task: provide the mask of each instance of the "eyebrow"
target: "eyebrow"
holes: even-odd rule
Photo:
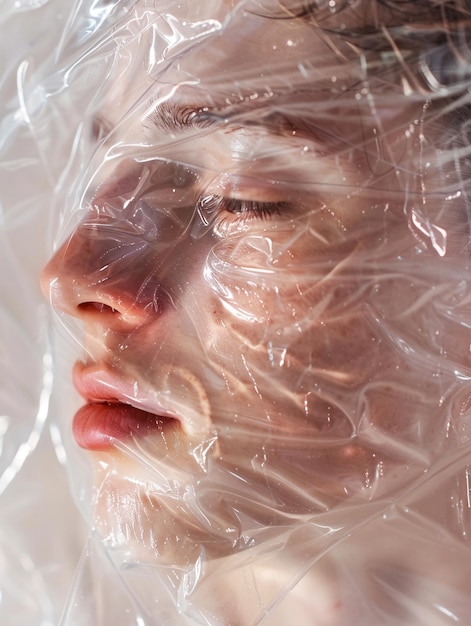
[[[246,100],[224,106],[215,105],[214,107],[185,104],[169,100],[154,107],[142,122],[145,129],[149,131],[151,141],[156,141],[155,132],[166,136],[170,134],[183,136],[187,133],[191,139],[191,130],[223,129],[228,133],[241,129],[250,129],[261,130],[281,139],[297,139],[309,142],[318,155],[326,156],[334,154],[338,155],[347,150],[351,150],[353,146],[347,137],[340,136],[332,129],[332,123],[312,120],[308,121],[302,116],[298,116],[296,112],[286,113],[279,109],[284,105],[271,103],[267,111],[268,100],[255,105]],[[244,116],[249,111],[249,117]],[[279,96],[288,95],[279,93]],[[157,141],[162,139],[158,136]]]
[[[206,106],[200,106],[166,101],[156,106],[151,102],[146,113],[141,120],[142,127],[152,133],[156,131],[166,134],[183,134],[192,130],[209,128],[229,126],[229,121],[227,115],[222,115]],[[94,114],[92,121],[92,134],[95,139],[100,139],[113,131],[115,124],[99,111]]]
[[[161,135],[168,136],[173,134],[173,140],[177,136],[191,135],[191,131],[199,131],[213,129],[225,130],[229,133],[241,129],[259,129],[282,138],[297,136],[313,141],[318,141],[321,130],[314,132],[314,125],[310,124],[294,113],[286,113],[279,109],[286,105],[283,101],[276,103],[276,99],[285,96],[292,96],[293,92],[287,93],[281,92],[276,94],[272,92],[265,95],[261,93],[255,103],[253,94],[242,97],[235,103],[221,97],[211,105],[183,102],[170,99],[157,103],[152,100],[148,101],[145,114],[141,118],[141,125],[151,141],[161,141]],[[115,125],[102,111],[96,111],[93,117],[92,133],[95,140],[99,140],[113,132]],[[308,97],[307,92],[302,95]]]
[[[246,98],[235,104],[226,104],[226,106],[202,106],[166,101],[152,108],[142,122],[144,127],[164,133],[181,134],[194,130],[203,130],[212,128],[232,130],[243,128],[258,128],[268,131],[272,134],[284,137],[291,136],[301,131],[303,126],[301,122],[297,125],[293,117],[284,114],[273,106],[271,111],[266,110],[266,102],[256,103],[250,102],[250,98]]]
[[[227,117],[206,106],[202,106],[186,104],[181,104],[169,101],[165,101],[157,105],[153,105],[151,110],[147,113],[143,121],[144,126],[150,126],[165,133],[171,132],[172,134],[176,134],[194,129],[203,129],[215,126],[225,126],[228,122]]]

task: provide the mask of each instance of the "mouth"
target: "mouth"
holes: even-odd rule
[[[101,451],[109,449],[115,446],[117,442],[124,442],[131,439],[142,438],[170,428],[174,430],[181,428],[180,419],[166,413],[161,407],[152,407],[152,411],[135,394],[131,394],[125,383],[106,370],[95,367],[88,367],[79,361],[74,367],[73,376],[74,386],[82,397],[86,400],[86,404],[78,410],[74,417],[72,429],[75,440],[80,447],[93,451]]]

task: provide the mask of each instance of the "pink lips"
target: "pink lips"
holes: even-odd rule
[[[178,420],[164,415],[159,415],[130,404],[130,396],[126,393],[125,384],[106,370],[99,370],[95,367],[88,367],[79,362],[75,366],[73,372],[73,382],[77,390],[87,402],[76,414],[73,421],[73,433],[78,445],[87,450],[105,450],[111,448],[117,441],[125,441],[130,438],[143,437],[161,429],[171,421],[173,429],[179,425]],[[131,400],[136,404],[137,400]]]

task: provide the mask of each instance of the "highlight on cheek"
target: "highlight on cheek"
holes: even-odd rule
[[[60,51],[26,80],[23,97],[35,148],[52,155],[48,173],[54,195],[47,208],[56,247],[40,278],[43,291],[53,309],[57,406],[51,402],[51,436],[87,525],[85,551],[62,618],[63,625],[192,624],[359,626],[467,623],[471,614],[469,537],[470,278],[468,197],[469,11],[459,0],[367,0],[292,2],[139,0],[129,6],[82,2],[67,18]],[[27,172],[29,160],[4,159],[9,172],[15,163]],[[74,392],[60,378],[70,370]],[[52,135],[64,157],[58,164]]]

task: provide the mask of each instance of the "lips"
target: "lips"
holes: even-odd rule
[[[73,421],[73,434],[79,446],[88,450],[105,450],[114,446],[117,441],[124,441],[134,438],[144,437],[170,427],[175,429],[180,427],[180,421],[173,416],[169,415],[159,406],[152,407],[152,412],[145,404],[128,385],[106,369],[101,369],[97,366],[89,367],[79,362],[74,366],[73,377],[74,385],[82,397],[87,400],[87,404],[78,410]]]
[[[78,445],[87,450],[105,450],[111,447],[118,441],[124,441],[131,438],[143,437],[166,427],[171,418],[164,418],[119,402],[105,403],[89,402],[76,413],[73,422],[73,433]],[[171,420],[177,425],[177,420]]]

